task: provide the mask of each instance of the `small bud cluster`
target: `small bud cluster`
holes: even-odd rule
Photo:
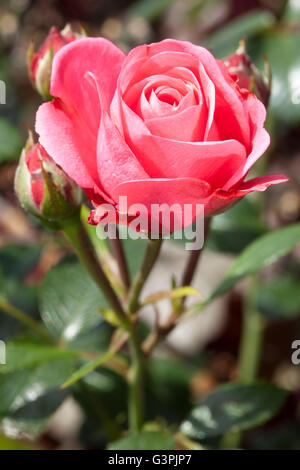
[[[255,94],[266,107],[268,105],[270,94],[270,89],[271,81],[270,72],[267,60],[265,60],[265,74],[264,76],[251,61],[250,57],[246,53],[245,41],[240,41],[239,47],[235,53],[227,57],[224,61],[231,76],[236,79],[240,88],[249,90]]]
[[[22,152],[15,177],[15,191],[22,206],[29,212],[41,219],[49,222],[72,217],[82,202],[82,191],[50,157],[39,143],[35,144],[31,133]]]
[[[30,132],[29,137],[22,151],[15,177],[15,191],[20,202],[24,209],[47,223],[51,223],[72,217],[81,205],[83,198],[82,191],[53,160],[47,153],[40,143],[34,143],[32,135]],[[53,56],[63,47],[75,40],[85,36],[84,31],[76,32],[68,25],[60,32],[54,26],[50,31],[46,39],[37,52],[34,52],[33,42],[28,48],[28,67],[30,79],[38,93],[46,100],[51,99],[50,88]]]

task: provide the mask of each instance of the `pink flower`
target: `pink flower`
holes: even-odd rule
[[[109,41],[101,38],[85,38],[65,46],[54,58],[51,86],[51,93],[55,98],[52,102],[44,104],[38,110],[36,124],[41,143],[52,157],[79,186],[83,187],[96,205],[105,200],[117,207],[121,196],[126,196],[128,205],[143,203],[150,212],[152,204],[204,204],[206,217],[222,211],[250,192],[263,191],[270,185],[288,181],[284,175],[268,175],[244,182],[251,167],[269,146],[270,138],[264,127],[266,112],[264,105],[251,92],[240,88],[230,75],[224,63],[215,59],[208,50],[187,42],[168,40],[135,48],[127,56]]]

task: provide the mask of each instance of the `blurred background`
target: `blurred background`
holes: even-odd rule
[[[33,90],[27,75],[26,54],[29,42],[33,39],[37,49],[53,24],[60,29],[67,23],[82,25],[90,36],[104,36],[126,51],[139,44],[158,41],[167,37],[190,41],[208,47],[217,58],[224,58],[236,50],[240,39],[246,39],[247,51],[255,64],[263,70],[264,54],[269,61],[272,73],[272,88],[267,127],[271,135],[271,147],[254,172],[283,173],[293,179],[290,183],[274,187],[262,196],[250,196],[228,212],[214,218],[203,262],[195,281],[200,290],[209,293],[237,254],[249,243],[269,230],[300,221],[300,0],[80,0],[0,0],[0,79],[6,83],[6,104],[0,104],[0,297],[4,291],[14,305],[36,318],[39,310],[36,287],[43,282],[50,268],[56,265],[68,251],[61,237],[45,230],[35,221],[22,212],[14,196],[13,181],[17,162],[29,128],[34,126],[34,116],[41,99]],[[188,323],[174,332],[159,352],[163,359],[153,360],[152,375],[153,415],[164,413],[170,422],[177,422],[188,408],[188,403],[198,401],[220,384],[236,377],[244,288],[243,283],[221,300],[209,307],[209,314],[193,323]],[[267,320],[260,376],[292,391],[281,413],[266,425],[248,432],[244,438],[244,446],[251,449],[300,449],[300,368],[291,364],[291,342],[300,338],[300,249],[299,245],[286,257],[262,272],[262,286],[257,298],[257,307]],[[79,390],[66,400],[65,396],[51,400],[51,420],[32,424],[35,410],[24,408],[12,419],[12,410],[2,405],[0,374],[0,415],[3,435],[0,439],[0,446],[28,446],[28,443],[13,444],[13,439],[30,437],[35,446],[43,448],[98,448],[105,445],[105,433],[97,428]],[[124,400],[121,383],[106,374],[87,384],[124,424]],[[148,288],[148,293],[169,283],[170,272],[177,273],[184,266],[185,254],[181,245],[171,242],[165,246],[159,278],[153,275]],[[22,330],[18,323],[2,313],[0,307],[0,339],[7,341]],[[143,254],[144,242],[132,246],[129,242],[126,247],[132,274]],[[174,373],[173,361],[178,362]]]

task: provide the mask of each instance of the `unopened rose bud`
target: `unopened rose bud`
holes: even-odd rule
[[[224,62],[230,75],[237,79],[238,84],[240,88],[246,89],[252,92],[267,106],[269,101],[270,93],[270,73],[267,61],[265,62],[265,74],[264,76],[251,61],[250,57],[246,54],[245,41],[240,41],[239,47],[235,53],[227,57]]]
[[[78,33],[73,31],[70,25],[68,25],[60,32],[56,27],[52,27],[46,39],[37,52],[34,52],[34,46],[32,42],[30,45],[27,52],[28,60],[28,69],[30,78],[35,88],[42,97],[47,100],[51,98],[50,91],[50,84],[53,58],[56,53],[63,47],[73,41],[81,38],[85,36],[83,29]]]
[[[41,219],[51,222],[59,221],[71,217],[75,214],[82,202],[82,191],[64,172],[51,158],[40,144],[34,144],[31,133],[22,152],[15,177],[15,190],[19,200],[24,209]]]

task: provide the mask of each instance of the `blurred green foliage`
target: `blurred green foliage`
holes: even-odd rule
[[[246,385],[242,384],[227,384],[219,388],[206,397],[200,404],[193,408],[188,418],[182,423],[181,428],[182,432],[192,439],[201,440],[220,436],[227,432],[232,431],[236,432],[251,428],[260,425],[274,416],[278,411],[282,405],[286,396],[286,392],[271,385],[260,383]]]
[[[105,300],[78,262],[69,257],[50,271],[41,286],[28,284],[27,278],[40,260],[42,246],[9,245],[0,250],[0,296],[39,325],[48,339],[19,322],[0,307],[0,339],[6,341],[7,365],[0,365],[0,410],[1,432],[14,436],[15,440],[0,435],[0,449],[26,449],[38,446],[19,439],[37,437],[46,431],[50,418],[67,397],[73,397],[82,409],[85,418],[80,430],[80,443],[88,448],[105,448],[111,440],[110,449],[173,449],[175,442],[170,430],[177,430],[182,422],[182,433],[195,440],[219,439],[225,431],[252,429],[246,436],[247,447],[266,449],[299,448],[299,424],[294,417],[269,428],[256,428],[277,414],[285,401],[286,391],[273,386],[259,383],[251,385],[234,384],[217,388],[199,403],[193,403],[190,383],[197,372],[209,366],[209,355],[205,353],[195,362],[172,353],[167,357],[154,357],[149,362],[147,373],[147,419],[152,422],[160,415],[159,429],[147,430],[138,435],[121,436],[127,428],[126,415],[127,386],[126,372],[115,370],[106,363],[92,371],[65,391],[59,388],[72,374],[108,349],[113,331],[100,315],[100,308],[108,307]],[[207,45],[217,57],[225,57],[236,49],[240,39],[246,38],[248,52],[255,63],[263,69],[263,55],[267,56],[272,70],[273,80],[270,108],[273,148],[269,154],[276,153],[278,141],[294,131],[299,139],[300,109],[300,32],[300,2],[288,1],[281,15],[264,7],[242,11],[237,15],[230,10],[203,35],[197,29],[206,24],[206,8],[215,8],[217,16],[221,3],[231,5],[235,2],[196,0],[190,4],[179,20],[187,23],[197,42]],[[224,293],[240,279],[250,275],[291,251],[299,240],[299,223],[275,233],[262,221],[261,200],[248,198],[226,212],[214,218],[208,244],[208,249],[239,256],[214,295]],[[0,167],[17,159],[21,150],[24,116],[32,106],[33,96],[29,91],[29,83],[12,79],[20,73],[16,63],[20,57],[9,36],[5,36],[0,24],[0,79],[6,82],[9,101],[6,107],[1,105],[0,132]],[[300,313],[299,272],[280,269],[267,283],[262,281],[256,297],[256,306],[266,320],[279,322],[288,320],[296,323]],[[150,37],[157,40],[165,37],[166,20],[178,5],[176,0],[141,0],[127,5],[116,20],[121,23],[120,43],[127,40],[129,45],[139,41],[140,36],[132,37],[124,31],[127,19],[142,17],[150,29]],[[145,240],[126,240],[124,244],[132,278],[140,266],[146,247]],[[9,1],[5,3],[17,22],[20,39],[26,42],[32,32],[28,25],[31,21],[30,12],[14,10]],[[104,20],[110,18],[109,12],[87,24],[97,35]],[[72,19],[63,11],[56,11],[60,23]],[[16,105],[17,95],[21,96],[22,106]],[[126,347],[122,358],[126,367],[127,353]],[[284,157],[288,160],[290,155],[285,152]]]

